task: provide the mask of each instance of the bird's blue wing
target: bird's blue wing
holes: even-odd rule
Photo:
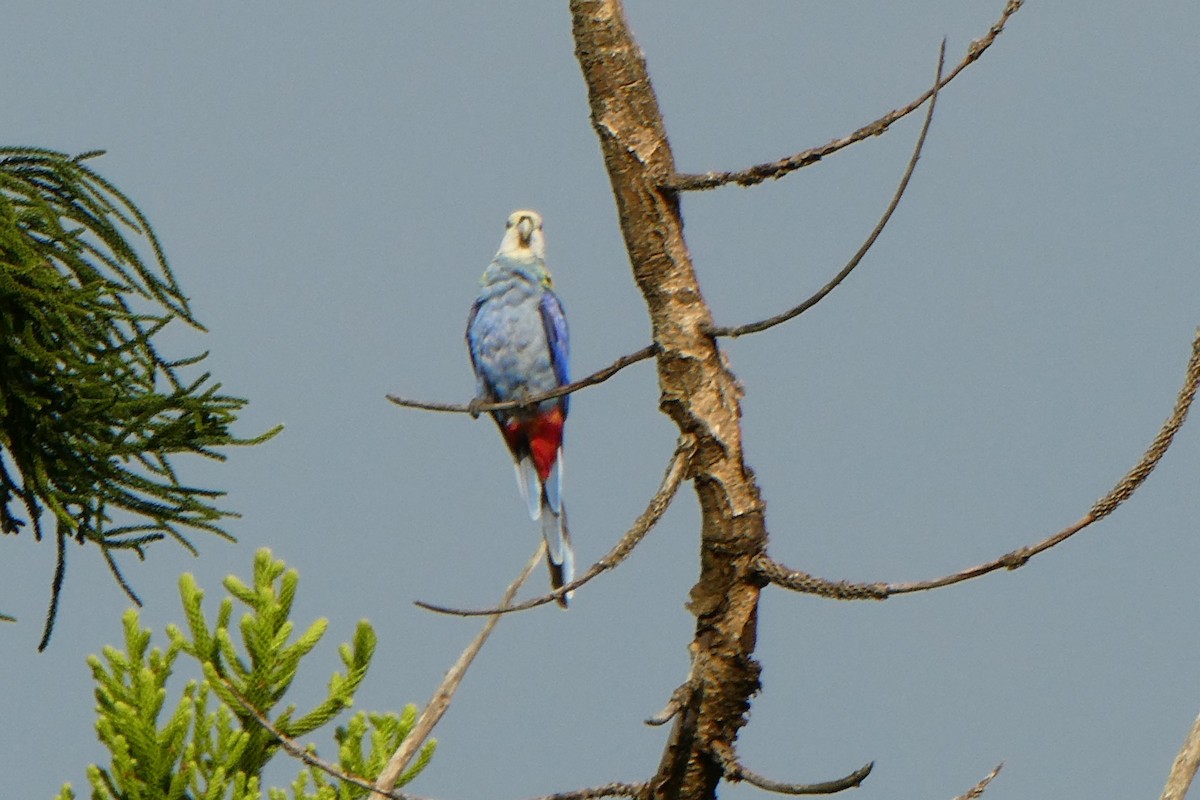
[[[477,379],[477,397],[488,400],[494,399],[495,395],[494,387],[489,382],[480,366],[477,351],[477,344],[473,335],[473,331],[477,317],[485,299],[480,296],[472,306],[468,316],[465,337],[474,372]]]
[[[545,332],[552,365],[558,385],[569,384],[569,336],[565,314],[560,301],[553,291],[546,289],[543,294],[539,307]],[[561,398],[564,415],[566,415],[569,397],[565,396]]]

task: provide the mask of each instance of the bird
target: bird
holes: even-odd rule
[[[542,217],[533,210],[516,210],[508,218],[500,247],[480,279],[480,292],[469,313],[465,337],[478,386],[474,403],[516,401],[533,397],[569,383],[569,336],[565,314],[545,262],[545,243]],[[539,522],[545,542],[552,589],[559,589],[574,579],[574,557],[562,495],[563,461],[563,431],[569,405],[568,395],[538,402],[534,407],[491,411],[491,415],[512,455],[517,481],[531,518]],[[560,606],[567,608],[571,592],[556,598]]]

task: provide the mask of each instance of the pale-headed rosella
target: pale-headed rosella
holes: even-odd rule
[[[541,215],[531,210],[518,210],[509,216],[501,246],[481,278],[481,291],[469,314],[466,337],[477,381],[477,399],[490,402],[513,401],[533,397],[568,383],[569,340],[565,316],[545,263],[545,248]],[[573,580],[573,555],[561,493],[563,464],[562,451],[563,429],[569,405],[567,396],[542,401],[532,408],[492,411],[492,415],[514,459],[518,483],[532,519],[539,520],[547,548],[552,588],[556,589]],[[566,608],[569,594],[558,600]]]

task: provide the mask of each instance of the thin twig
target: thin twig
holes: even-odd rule
[[[449,670],[433,694],[409,735],[404,739],[377,779],[373,800],[387,796],[413,757],[447,710],[466,672],[500,619],[500,614],[494,614],[487,622]],[[545,543],[543,540],[520,574],[507,588],[500,602],[501,609],[508,605],[519,589],[545,555]]]
[[[946,42],[943,38],[939,52],[937,71],[924,121],[911,156],[901,180],[888,206],[872,231],[850,260],[837,275],[817,292],[803,302],[789,310],[764,320],[735,327],[713,328],[713,335],[735,337],[764,330],[787,321],[799,315],[818,303],[844,280],[858,265],[873,246],[889,222],[904,194],[920,157],[935,110],[944,62]]]
[[[757,774],[743,766],[732,751],[727,748],[720,748],[715,754],[722,767],[725,779],[732,782],[743,781],[766,791],[774,793],[792,795],[815,795],[832,794],[860,786],[873,769],[875,762],[870,762],[846,776],[830,781],[806,784],[778,782]]]
[[[977,800],[983,793],[991,782],[999,773],[1004,765],[1002,762],[972,788],[965,793],[954,799],[957,800]]]
[[[724,172],[711,172],[700,174],[678,174],[664,183],[663,188],[684,191],[706,190],[733,183],[743,186],[755,185],[767,179],[776,179],[821,160],[825,157],[850,145],[870,137],[881,135],[893,124],[921,106],[932,95],[933,89],[923,93],[906,106],[892,111],[846,136],[773,162],[759,164],[744,170]],[[1009,18],[1023,6],[1023,0],[1008,0],[999,20],[993,24],[986,35],[970,44],[963,59],[938,85],[939,90],[949,84],[968,66],[980,58],[1003,30]]]
[[[374,785],[370,780],[344,772],[339,766],[318,757],[315,753],[315,747],[304,747],[281,731],[255,706],[242,696],[238,690],[224,677],[217,676],[231,695],[256,722],[275,737],[284,751],[306,764],[323,772],[340,781],[346,782],[367,790],[374,790]],[[377,796],[395,800],[428,800],[419,796],[400,792],[390,791]]]
[[[338,780],[350,783],[372,792],[372,800],[431,800],[424,797],[394,790],[394,783],[447,708],[464,674],[499,619],[499,615],[494,615],[449,670],[402,746],[392,758],[376,783],[343,771],[336,765],[317,756],[314,748],[304,747],[280,731],[225,678],[220,678],[235,700],[265,729],[278,739],[280,746],[290,755]],[[647,798],[650,784],[613,782],[605,785],[535,797],[529,800],[594,800],[609,797]],[[522,572],[508,587],[502,600],[502,606],[509,601],[545,555],[543,541]],[[404,746],[411,742],[413,746],[406,751]],[[384,783],[390,779],[391,785]]]
[[[526,610],[555,601],[567,593],[572,592],[590,581],[599,574],[614,568],[623,562],[665,512],[687,473],[695,443],[694,436],[680,437],[679,443],[665,472],[662,482],[647,507],[614,547],[603,557],[591,566],[582,576],[547,594],[516,604],[483,609],[463,609],[444,606],[416,600],[415,605],[434,612],[457,616],[474,616],[495,615]]]
[[[1200,716],[1198,716],[1174,760],[1160,800],[1184,800],[1200,763]]]
[[[935,579],[902,583],[856,583],[818,578],[800,570],[792,570],[764,554],[757,559],[757,567],[771,583],[795,591],[838,599],[863,599],[884,600],[891,596],[933,589],[969,580],[1000,569],[1014,570],[1021,567],[1033,557],[1059,544],[1095,522],[1109,515],[1135,492],[1156,467],[1171,445],[1176,434],[1183,424],[1200,385],[1200,328],[1195,337],[1183,384],[1178,393],[1173,410],[1140,460],[1104,497],[1097,501],[1084,517],[1051,536],[1032,545],[1020,548],[993,560]]]
[[[433,411],[471,414],[476,417],[481,413],[532,406],[543,401],[571,394],[583,388],[604,382],[621,370],[633,364],[653,357],[658,351],[657,345],[651,344],[633,353],[623,356],[607,366],[579,380],[544,393],[531,396],[517,401],[495,402],[474,402],[466,404],[457,404],[409,399],[390,394],[386,395],[387,399],[398,406]]]

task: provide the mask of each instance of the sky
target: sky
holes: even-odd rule
[[[198,558],[167,542],[122,563],[159,645],[168,622],[182,622],[176,579],[191,571],[215,608],[225,574],[249,575],[254,550],[265,545],[301,573],[296,622],[328,617],[330,631],[296,682],[293,702],[315,704],[359,618],[373,622],[380,644],[356,708],[388,711],[424,701],[480,624],[416,609],[414,599],[464,606],[493,604],[538,543],[491,422],[393,407],[385,394],[466,403],[475,388],[462,338],[467,312],[511,210],[529,206],[544,214],[549,263],[571,324],[574,373],[583,375],[649,343],[648,317],[629,270],[562,2],[172,4],[41,1],[10,4],[0,60],[3,144],[109,153],[92,164],[147,213],[206,333],[168,327],[160,348],[175,356],[210,351],[205,365],[228,392],[251,400],[237,432],[287,428],[263,447],[230,450],[228,462],[178,461],[185,481],[226,490],[236,544],[198,534]],[[742,384],[746,457],[763,490],[773,556],[828,579],[903,581],[943,575],[1041,539],[1076,520],[1136,462],[1172,408],[1200,317],[1197,129],[1200,125],[1200,5],[1166,0],[1143,4],[1029,3],[985,56],[942,94],[925,152],[900,210],[857,272],[814,310],[778,329],[721,344]],[[986,797],[1155,797],[1199,708],[1200,430],[1193,419],[1141,491],[1111,517],[1019,569],[920,595],[856,604],[765,590],[757,645],[764,681],[739,744],[745,766],[780,781],[820,781],[877,762],[856,798],[953,798],[1004,761]],[[643,725],[685,677],[694,621],[683,606],[698,569],[697,504],[686,484],[664,519],[624,565],[580,590],[567,613],[551,605],[502,620],[438,729],[438,754],[409,790],[440,799],[520,798],[652,775],[668,731]],[[913,99],[931,82],[942,37],[952,64],[999,16],[1003,1],[918,0],[901,4],[629,0],[627,12],[648,63],[680,170],[736,169],[826,143]],[[918,116],[777,183],[684,196],[685,230],[704,294],[719,325],[760,319],[803,300],[843,266],[888,204],[920,126]],[[50,798],[65,781],[86,793],[85,765],[108,758],[96,740],[88,655],[119,641],[126,600],[93,550],[72,547],[56,634],[47,653],[36,653],[53,567],[53,546],[24,535],[0,540],[0,610],[20,620],[0,628],[0,771],[9,797]],[[651,498],[676,441],[648,361],[572,397],[565,491],[581,566],[606,553]],[[284,786],[298,769],[281,757],[267,778]],[[751,786],[723,786],[722,798],[760,797]],[[546,590],[540,567],[525,595]]]

